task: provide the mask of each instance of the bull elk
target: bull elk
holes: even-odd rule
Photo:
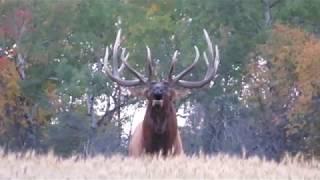
[[[206,30],[203,30],[205,39],[208,47],[208,55],[204,50],[203,55],[207,65],[207,70],[203,79],[199,81],[190,81],[182,79],[194,68],[199,59],[200,55],[198,48],[194,45],[195,53],[195,57],[192,63],[177,75],[174,75],[175,66],[178,59],[179,52],[175,51],[172,57],[168,75],[167,78],[157,81],[152,79],[154,69],[152,61],[150,49],[146,45],[146,75],[142,74],[133,68],[128,62],[129,53],[127,53],[125,49],[120,47],[121,41],[121,30],[119,30],[116,37],[114,44],[106,48],[104,60],[104,68],[107,75],[112,81],[116,82],[119,86],[130,87],[142,86],[144,89],[141,93],[147,100],[147,106],[144,120],[138,125],[133,134],[129,146],[129,155],[134,156],[139,156],[143,154],[155,154],[162,153],[163,156],[170,154],[175,155],[184,154],[180,135],[178,130],[175,103],[178,96],[178,87],[189,89],[196,88],[200,88],[208,84],[215,78],[219,63],[219,53],[217,45],[214,52],[212,43]],[[125,67],[127,68],[131,74],[136,78],[129,80],[119,77]],[[109,67],[108,61],[112,58],[111,70]],[[110,48],[112,51],[112,55],[108,53]]]

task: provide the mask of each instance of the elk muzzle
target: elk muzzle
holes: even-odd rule
[[[152,102],[152,106],[158,106],[163,107],[165,93],[166,93],[164,85],[161,83],[157,83],[153,85],[151,89]]]

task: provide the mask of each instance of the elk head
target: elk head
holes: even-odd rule
[[[129,87],[133,87],[140,86],[144,87],[144,91],[139,91],[139,94],[144,96],[148,101],[146,113],[144,118],[142,131],[144,144],[142,145],[146,152],[157,152],[162,148],[165,152],[173,147],[178,134],[180,141],[180,137],[177,131],[177,123],[175,107],[174,103],[178,95],[177,89],[180,88],[190,89],[203,87],[215,78],[219,62],[219,53],[217,45],[214,50],[212,44],[212,43],[206,30],[203,30],[208,48],[208,53],[203,51],[203,57],[206,61],[207,69],[206,73],[203,79],[198,81],[194,81],[182,80],[186,75],[190,73],[197,63],[199,59],[200,55],[198,48],[194,45],[195,53],[195,57],[192,63],[177,75],[173,75],[178,58],[179,52],[175,51],[172,57],[168,75],[167,78],[157,81],[153,80],[154,73],[154,69],[151,57],[151,53],[148,45],[146,48],[146,74],[144,75],[133,68],[128,62],[129,53],[127,53],[125,48],[120,48],[121,40],[121,31],[119,29],[115,42],[112,46],[106,48],[104,60],[104,68],[109,78],[120,86]],[[121,78],[120,75],[125,68],[127,68],[135,78],[130,80]],[[109,67],[109,59],[112,59],[111,70]],[[109,49],[112,49],[112,55],[109,54]]]

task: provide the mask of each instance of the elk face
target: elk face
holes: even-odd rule
[[[150,103],[152,104],[152,107],[155,107],[162,108],[165,102],[167,105],[172,99],[174,95],[174,91],[173,89],[169,87],[169,83],[164,81],[159,81],[161,82],[152,82],[149,86],[149,87],[146,91],[145,95],[149,102]]]

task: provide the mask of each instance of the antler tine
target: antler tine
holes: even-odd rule
[[[111,73],[110,69],[106,66],[108,66],[109,54],[109,50],[108,45],[105,49],[105,54],[103,62],[104,67],[103,65],[103,68],[104,70],[109,72],[110,73]]]
[[[203,80],[199,81],[189,81],[178,79],[177,84],[182,87],[189,88],[200,88],[207,84],[208,83],[214,78],[215,78],[218,67],[220,61],[219,52],[218,46],[215,46],[215,55],[214,53],[212,43],[206,30],[204,28],[203,32],[207,43],[209,53],[209,57],[211,60],[210,62],[206,53],[207,52],[203,52],[203,55],[205,60],[208,67],[206,74]]]
[[[144,76],[137,71],[130,65],[128,63],[126,60],[129,56],[129,54],[128,52],[126,56],[125,53],[126,49],[124,47],[122,50],[121,59],[122,63],[127,67],[129,71],[133,73],[140,81],[146,83],[146,80]]]
[[[129,55],[129,54],[128,52],[125,56],[125,47],[123,50],[122,48],[121,59],[122,62],[118,70],[119,75],[121,75],[126,66],[123,62],[127,62]]]
[[[209,52],[211,59],[214,59],[214,62],[210,61],[209,63],[208,57],[205,51],[204,52],[204,58],[206,62],[208,65],[208,69],[206,75],[204,79],[208,78],[210,79],[215,78],[216,71],[217,71],[220,60],[219,55],[219,50],[217,44],[215,47],[215,55],[214,53],[212,43],[208,34],[206,30],[204,28],[204,33],[208,47]]]
[[[122,63],[119,69],[118,68],[119,75],[121,75],[126,66]]]
[[[128,56],[129,58],[129,53],[126,54],[126,50],[125,49],[120,47],[121,42],[120,37],[121,39],[121,29],[119,29],[116,38],[116,39],[112,49],[112,45],[111,44],[112,51],[113,49],[112,56],[112,70],[110,70],[108,66],[109,58],[109,47],[106,47],[105,55],[104,60],[104,68],[106,72],[106,73],[111,80],[117,82],[119,85],[124,86],[135,86],[143,84],[147,83],[146,82],[145,78],[138,72],[130,66],[127,62]],[[128,80],[121,79],[119,74],[122,72],[126,66],[129,70],[138,79]],[[120,58],[122,62],[121,66],[119,68],[119,64],[118,59],[119,57],[119,52],[118,54],[119,49],[121,49],[121,53]]]
[[[214,75],[215,75],[218,69],[219,64],[220,62],[220,58],[218,46],[216,44],[215,49],[216,55],[215,53],[215,58],[214,63],[215,61],[214,66],[214,72],[215,70]]]
[[[176,63],[178,59],[177,58],[177,57],[179,53],[177,49],[174,53],[173,57],[172,55],[171,65],[169,70],[168,79],[170,81],[172,81],[172,78]]]
[[[206,73],[205,78],[203,79],[212,78],[216,78],[214,77],[218,68],[220,58],[219,60],[219,53],[218,46],[215,46],[215,51],[216,53],[214,63],[211,62],[211,64],[208,60],[206,53],[204,51],[204,58],[206,61],[206,63],[209,69],[208,70]],[[210,64],[213,67],[211,68],[210,69]]]
[[[123,30],[119,29],[117,34],[115,42],[113,46],[112,62],[113,72],[113,73],[115,76],[119,76],[118,67],[119,67],[118,62],[118,52],[120,45],[121,31]]]
[[[153,65],[152,61],[150,48],[147,46],[146,45],[147,55],[147,67],[146,67],[148,79],[149,83],[152,79],[153,77]]]
[[[173,82],[175,83],[185,76],[186,75],[194,68],[198,61],[200,56],[198,47],[196,46],[194,46],[194,50],[195,48],[196,55],[193,62],[189,66],[176,76],[173,78]]]
[[[204,50],[203,54],[204,60],[205,58],[205,62],[207,66],[208,68],[210,64],[209,65],[209,61],[206,53]]]

